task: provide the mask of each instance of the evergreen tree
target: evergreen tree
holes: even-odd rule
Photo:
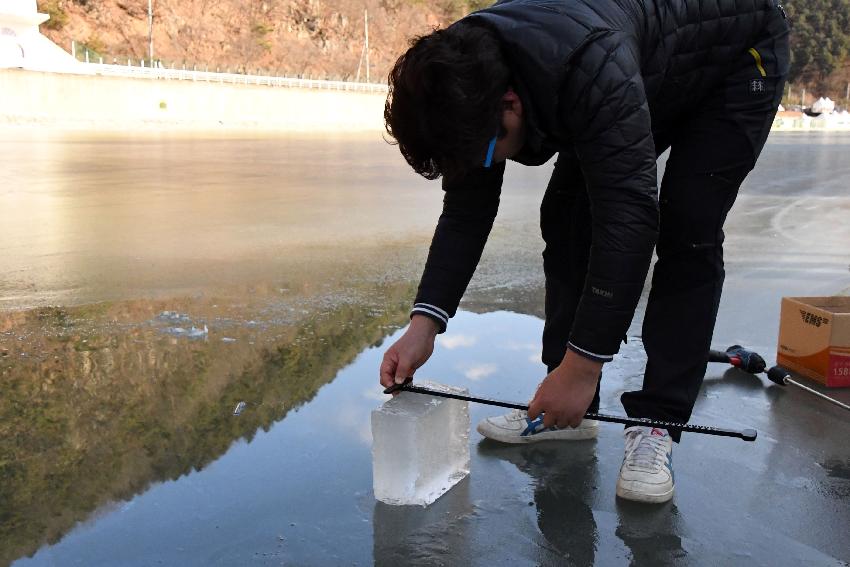
[[[822,82],[840,66],[850,51],[850,0],[793,0],[786,5],[792,28],[791,37],[791,69],[789,78],[790,82]]]

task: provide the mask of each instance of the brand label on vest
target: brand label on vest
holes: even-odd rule
[[[591,285],[591,290],[594,294],[610,299],[614,297],[613,292],[592,286]]]
[[[749,81],[749,92],[752,94],[762,94],[766,92],[765,80],[761,79],[753,79]]]

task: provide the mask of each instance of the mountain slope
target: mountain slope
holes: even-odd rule
[[[476,7],[460,0],[445,0],[427,3],[416,0],[368,0],[361,2],[346,0],[266,0],[262,1],[212,0],[153,0],[153,57],[171,65],[224,70],[354,78],[361,64],[361,80],[366,76],[365,57],[361,59],[364,43],[364,10],[368,10],[369,32],[370,78],[377,83],[383,81],[397,56],[404,50],[410,37],[448,23]],[[148,3],[144,0],[39,0],[39,11],[51,14],[51,20],[42,25],[42,32],[69,51],[74,40],[79,54],[89,49],[91,57],[109,61],[148,58]]]

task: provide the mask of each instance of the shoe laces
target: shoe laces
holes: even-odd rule
[[[626,433],[626,452],[625,459],[630,467],[638,469],[643,469],[650,472],[657,472],[667,460],[667,438],[663,436],[652,435],[648,432],[643,430],[635,430]]]
[[[524,420],[528,417],[527,415],[527,411],[518,409],[512,409],[512,411],[506,416],[507,420],[512,421]]]

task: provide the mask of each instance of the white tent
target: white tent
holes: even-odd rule
[[[822,97],[813,103],[811,110],[816,113],[825,114],[829,114],[833,112],[835,108],[835,103],[831,99]]]

